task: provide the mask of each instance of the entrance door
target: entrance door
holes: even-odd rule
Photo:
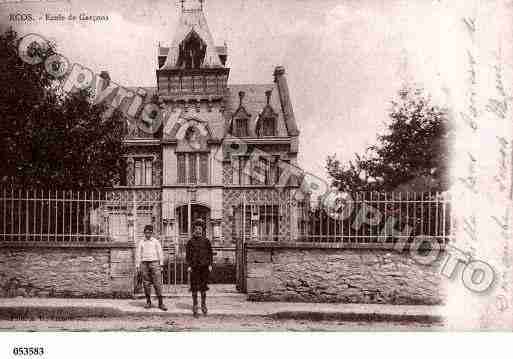
[[[210,210],[208,207],[195,204],[185,205],[176,208],[177,230],[178,235],[175,239],[174,247],[170,247],[167,254],[168,260],[164,267],[163,280],[164,284],[170,285],[188,284],[188,274],[185,259],[186,244],[190,237],[193,229],[191,224],[198,218],[203,220],[206,226],[204,235],[211,240]]]
[[[190,207],[190,217],[189,214],[189,205],[184,205],[177,208],[178,229],[179,237],[188,239],[192,233],[193,229],[192,226],[195,220],[199,219],[203,220],[206,225],[204,234],[207,238],[211,239],[210,213],[210,208],[201,205],[191,204]]]

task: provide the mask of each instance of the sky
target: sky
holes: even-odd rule
[[[343,161],[350,160],[355,152],[362,153],[366,147],[374,143],[378,132],[383,131],[391,101],[396,95],[402,83],[409,82],[424,88],[441,107],[448,104],[447,88],[462,80],[454,75],[464,59],[464,34],[458,2],[420,0],[414,1],[392,0],[341,1],[329,0],[205,0],[204,11],[215,43],[228,45],[228,65],[231,69],[229,83],[270,83],[275,66],[280,65],[285,67],[296,119],[301,132],[299,162],[301,168],[326,179],[326,156],[334,154]],[[0,5],[4,28],[8,23],[6,16],[14,11],[44,14],[109,15],[109,22],[86,23],[38,21],[14,27],[21,33],[36,32],[57,43],[59,51],[69,59],[99,72],[107,69],[115,82],[125,86],[155,86],[156,52],[159,41],[163,46],[171,42],[179,13],[179,0],[93,0],[85,2],[58,1]],[[495,12],[481,5],[477,11]]]

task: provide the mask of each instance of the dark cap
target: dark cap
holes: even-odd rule
[[[149,230],[153,232],[153,226],[151,225],[147,225],[144,227],[144,231]]]
[[[205,224],[203,220],[199,218],[198,218],[194,220],[193,223],[194,226],[199,226],[204,227]]]

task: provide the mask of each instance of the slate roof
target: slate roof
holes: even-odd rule
[[[258,119],[267,104],[265,92],[271,90],[270,104],[272,108],[277,114],[277,136],[283,137],[292,136],[291,129],[297,129],[294,119],[288,119],[284,117],[278,87],[275,82],[267,84],[234,84],[228,85],[228,92],[226,97],[224,117],[225,125],[221,125],[218,118],[214,119],[213,116],[219,116],[212,113],[202,111],[198,116],[211,123],[210,125],[217,138],[223,138],[230,126],[233,116],[239,107],[239,92],[244,91],[244,95],[242,103],[243,107],[250,116],[248,129],[250,137],[256,137],[256,128]],[[144,89],[147,93],[145,100],[146,103],[151,101],[153,95],[157,93],[157,87],[126,87],[130,90],[135,91],[140,88]]]
[[[227,103],[225,115],[227,119],[227,128],[229,128],[232,119],[232,115],[236,112],[239,106],[239,92],[243,91],[245,94],[242,103],[242,105],[251,116],[248,128],[250,137],[256,137],[256,127],[259,116],[266,106],[266,100],[265,91],[272,90],[270,105],[278,115],[277,124],[277,136],[288,136],[287,130],[285,126],[277,87],[274,83],[270,84],[236,84],[228,86],[228,90]]]
[[[203,11],[199,9],[191,9],[182,11],[175,34],[167,55],[167,57],[162,69],[171,69],[176,68],[180,44],[190,32],[194,30],[198,35],[206,44],[206,53],[203,66],[212,67],[223,67],[220,61],[217,47],[214,44],[213,38],[207,24]]]
[[[293,136],[297,135],[297,127],[294,118],[285,118],[282,105],[281,100],[278,87],[275,82],[270,84],[238,84],[228,85],[229,91],[227,102],[227,116],[230,116],[237,111],[239,104],[239,92],[244,90],[245,94],[243,101],[243,105],[246,111],[251,114],[250,135],[255,137],[256,122],[266,105],[266,98],[265,91],[272,90],[270,104],[272,108],[278,115],[277,128],[278,136]]]

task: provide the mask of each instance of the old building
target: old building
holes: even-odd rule
[[[217,246],[232,246],[238,233],[270,240],[293,237],[297,231],[297,208],[290,205],[291,190],[297,189],[299,182],[290,176],[290,171],[297,163],[299,133],[292,109],[284,68],[276,67],[268,84],[229,84],[228,50],[226,45],[216,47],[201,5],[191,8],[182,7],[178,26],[168,46],[158,47],[158,68],[156,72],[156,86],[152,88],[138,88],[137,92],[156,105],[155,114],[145,114],[130,122],[125,140],[127,166],[126,181],[118,192],[121,199],[135,202],[131,212],[123,209],[109,217],[111,232],[118,228],[122,237],[126,234],[127,223],[135,218],[134,234],[139,237],[145,224],[153,222],[163,238],[171,242],[182,242],[188,237],[192,220],[199,217],[206,220],[206,233]]]

